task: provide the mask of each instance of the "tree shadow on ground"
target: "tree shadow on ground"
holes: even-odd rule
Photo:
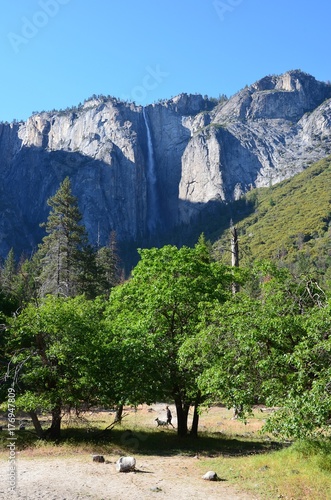
[[[219,432],[209,433],[201,432],[197,439],[189,435],[185,437],[178,437],[176,431],[171,429],[154,430],[146,429],[133,430],[120,426],[102,431],[97,428],[76,427],[64,428],[61,432],[61,440],[51,444],[82,449],[92,447],[108,453],[117,452],[130,454],[145,455],[173,456],[180,455],[207,457],[227,456],[234,457],[261,454],[282,449],[289,446],[289,442],[273,441],[268,438],[258,438],[253,435],[247,436],[229,435]],[[16,443],[17,449],[22,449],[38,447],[40,442],[32,427],[27,426],[25,430],[16,432]],[[0,442],[7,437],[3,431],[0,436]]]
[[[267,439],[256,439],[252,436],[248,437],[241,436],[235,437],[229,436],[219,433],[201,433],[199,438],[194,438],[188,435],[187,437],[178,437],[175,431],[170,430],[150,431],[141,430],[137,431],[123,428],[117,428],[110,431],[87,433],[80,429],[68,429],[63,431],[63,441],[69,440],[78,444],[91,443],[101,446],[105,445],[113,447],[117,450],[120,448],[124,452],[145,455],[154,455],[171,456],[184,454],[189,456],[194,455],[209,457],[224,456],[242,456],[259,454],[279,450],[288,446],[288,443],[274,441]]]

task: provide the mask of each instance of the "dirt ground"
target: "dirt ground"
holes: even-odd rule
[[[236,499],[241,500],[254,498],[237,491],[223,480],[215,482],[203,480],[200,468],[196,464],[197,458],[189,457],[138,457],[135,472],[117,472],[114,457],[109,461],[105,455],[106,463],[94,463],[90,457],[28,459],[19,458],[17,465],[17,484],[15,493],[8,492],[8,463],[2,461],[0,465],[0,500],[16,499],[39,500],[77,500],[88,499],[99,500],[152,499],[161,499],[191,500],[198,498],[232,500]]]
[[[127,500],[143,499],[192,500],[196,498],[232,500],[251,500],[255,498],[236,489],[225,480],[209,481],[202,479],[202,475],[213,468],[200,468],[198,457],[184,455],[164,456],[132,454],[136,459],[136,470],[132,472],[116,472],[116,462],[121,455],[104,455],[105,463],[93,463],[92,454],[83,452],[75,453],[68,452],[64,457],[45,452],[39,453],[37,449],[18,451],[16,458],[16,489],[14,493],[8,492],[9,478],[8,454],[0,454],[0,500],[16,499],[37,500]],[[165,404],[157,404],[152,407],[142,406],[138,410],[126,409],[126,424],[130,429],[141,424],[155,428],[155,418],[165,419]],[[223,410],[214,408],[201,419],[201,429],[221,428],[239,425],[231,420],[231,414]],[[105,414],[92,414],[90,419],[105,419]],[[174,408],[171,408],[174,416],[173,424],[177,424]],[[101,420],[104,426],[108,422]]]

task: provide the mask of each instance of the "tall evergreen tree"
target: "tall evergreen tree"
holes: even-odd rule
[[[86,229],[81,223],[82,216],[79,210],[77,199],[73,195],[71,191],[71,184],[68,176],[61,184],[59,189],[54,196],[49,199],[47,203],[51,208],[51,210],[46,223],[40,225],[45,227],[47,234],[43,239],[38,251],[40,260],[41,270],[39,277],[39,292],[41,296],[51,294],[59,296],[70,297],[79,292],[78,287],[79,277],[81,270],[81,252],[87,242]]]
[[[77,284],[77,294],[85,294],[87,299],[92,299],[99,295],[99,278],[98,267],[96,261],[96,252],[94,248],[90,245],[85,245],[80,254],[80,264],[81,266]]]
[[[0,310],[8,315],[15,311],[19,306],[19,302],[17,294],[16,285],[16,265],[14,253],[13,249],[11,249],[8,254],[0,271]]]
[[[107,246],[98,249],[96,255],[96,260],[98,275],[98,284],[97,282],[98,295],[107,295],[113,287],[119,284],[122,280],[120,262],[117,249],[116,234],[113,230],[110,235],[109,242]]]
[[[15,295],[17,298],[20,307],[23,307],[31,301],[38,299],[39,295],[38,288],[38,281],[37,279],[40,273],[40,261],[38,252],[32,255],[30,259],[22,255],[17,267],[15,283]]]
[[[1,285],[2,289],[5,293],[9,293],[11,294],[13,290],[13,284],[14,278],[16,271],[16,266],[14,253],[13,249],[11,249],[8,254],[6,259],[5,260],[3,268],[1,274]]]

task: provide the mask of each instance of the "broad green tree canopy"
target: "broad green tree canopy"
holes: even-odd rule
[[[187,338],[196,335],[200,312],[212,301],[223,303],[230,294],[232,271],[220,264],[212,261],[207,248],[202,240],[193,248],[168,246],[158,249],[142,250],[140,261],[134,270],[131,280],[119,287],[112,292],[107,312],[107,324],[113,338],[113,342],[119,349],[119,355],[114,359],[121,360],[117,367],[119,378],[122,382],[123,395],[133,402],[153,401],[159,398],[171,398],[175,400],[178,418],[189,406],[195,402],[199,391],[196,383],[197,367],[188,368],[181,360],[179,353],[182,345]],[[187,430],[187,418],[183,416],[182,428],[178,432],[185,434]]]
[[[29,305],[21,314],[10,321],[10,335],[7,347],[10,357],[7,374],[7,382],[17,388],[17,406],[26,411],[47,411],[54,412],[57,408],[59,417],[71,409],[81,410],[99,402],[102,397],[102,369],[104,361],[104,339],[100,326],[101,322],[102,304],[97,301],[88,301],[82,297],[70,298],[60,298],[49,296],[39,306]]]

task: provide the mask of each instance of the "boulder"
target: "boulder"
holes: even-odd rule
[[[218,479],[217,473],[213,471],[209,471],[201,477],[203,478],[203,479],[211,481],[217,481]]]
[[[120,457],[118,461],[116,463],[116,470],[119,472],[127,472],[132,471],[135,469],[136,461],[134,457]]]

